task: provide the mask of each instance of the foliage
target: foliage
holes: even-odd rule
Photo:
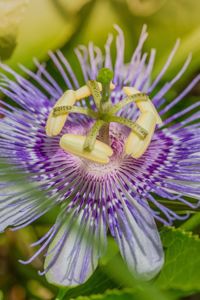
[[[190,232],[186,232],[181,229],[170,228],[166,228],[161,234],[163,241],[163,245],[166,250],[166,259],[165,264],[159,276],[156,281],[156,283],[160,288],[165,289],[178,289],[184,291],[191,292],[196,291],[200,291],[200,255],[199,257],[200,249],[200,240],[198,236],[194,235]]]

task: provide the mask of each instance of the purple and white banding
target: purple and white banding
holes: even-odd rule
[[[117,25],[116,28],[118,33],[116,41],[116,62],[112,59],[110,49],[113,37],[110,35],[105,46],[105,54],[97,47],[90,43],[88,47],[80,46],[75,51],[85,81],[96,78],[99,68],[108,67],[114,71],[114,81],[116,88],[111,94],[112,103],[117,103],[125,96],[122,91],[123,85],[134,86],[142,92],[149,93],[158,90],[152,99],[163,120],[163,124],[157,127],[149,148],[141,158],[135,159],[125,154],[124,145],[130,129],[115,123],[110,124],[110,144],[113,150],[113,155],[107,165],[101,165],[65,152],[59,147],[59,141],[63,133],[86,134],[93,123],[87,116],[70,114],[61,134],[51,139],[45,135],[45,125],[50,111],[65,89],[78,89],[83,83],[78,82],[76,73],[60,51],[49,54],[62,80],[62,84],[54,80],[53,74],[49,74],[44,65],[35,60],[37,69],[35,73],[22,66],[23,71],[31,78],[31,82],[3,64],[0,65],[3,72],[0,76],[0,91],[17,104],[13,107],[1,100],[0,114],[5,115],[0,121],[0,159],[6,159],[13,167],[12,172],[27,174],[27,180],[35,185],[39,191],[44,191],[47,196],[43,201],[38,197],[33,198],[30,190],[21,188],[14,182],[0,182],[1,191],[0,200],[0,231],[10,226],[14,230],[25,227],[56,206],[61,207],[56,222],[43,238],[31,246],[42,246],[26,263],[30,263],[34,258],[46,249],[46,255],[43,273],[51,283],[64,286],[81,284],[87,280],[97,267],[98,261],[106,249],[106,238],[109,231],[119,245],[120,251],[130,270],[137,276],[146,280],[153,278],[162,267],[165,258],[155,220],[169,226],[177,219],[185,219],[188,215],[179,215],[157,199],[179,202],[193,209],[199,206],[200,196],[200,126],[199,119],[200,113],[196,111],[200,102],[191,105],[187,99],[187,107],[174,115],[170,115],[170,110],[183,100],[199,80],[199,75],[185,88],[183,92],[167,105],[165,100],[166,94],[188,68],[191,57],[188,58],[178,73],[169,83],[160,84],[180,42],[176,43],[168,59],[160,73],[151,84],[151,77],[156,51],[152,49],[149,56],[142,53],[142,48],[147,36],[145,25],[138,44],[129,64],[124,62],[124,54],[125,46],[123,33]],[[120,116],[135,120],[139,113],[133,103],[119,111]],[[91,97],[91,107],[95,106]],[[86,105],[83,99],[82,106]]]

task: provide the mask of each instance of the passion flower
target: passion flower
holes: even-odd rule
[[[0,91],[18,105],[14,106],[2,101],[0,111],[5,116],[0,121],[0,158],[7,160],[15,166],[16,177],[21,172],[27,173],[27,180],[34,183],[38,190],[46,191],[49,201],[30,197],[31,190],[22,191],[12,182],[0,182],[1,189],[0,212],[0,228],[2,232],[8,226],[16,230],[26,226],[56,206],[61,207],[55,223],[43,237],[33,245],[40,245],[40,249],[25,263],[29,263],[46,249],[44,271],[40,274],[45,274],[49,282],[64,286],[81,284],[86,281],[98,265],[98,261],[105,251],[108,232],[113,236],[118,244],[122,256],[135,276],[148,280],[154,277],[162,268],[164,257],[162,246],[155,221],[159,221],[166,225],[171,225],[174,220],[186,218],[164,204],[163,200],[183,204],[195,209],[199,204],[200,189],[199,184],[199,164],[200,128],[198,107],[200,102],[196,102],[173,114],[172,108],[180,103],[199,80],[199,75],[177,96],[168,104],[165,99],[165,95],[180,78],[185,71],[191,59],[190,55],[178,74],[170,81],[161,86],[160,82],[169,66],[178,46],[177,42],[163,68],[152,83],[151,76],[155,58],[155,50],[151,50],[149,60],[146,53],[142,54],[142,47],[147,37],[146,28],[144,27],[137,46],[129,63],[124,63],[124,37],[122,31],[117,27],[118,35],[116,41],[116,60],[112,59],[110,52],[111,35],[106,43],[104,56],[99,48],[90,43],[88,48],[81,46],[75,50],[85,82],[80,84],[70,64],[60,51],[49,54],[63,82],[56,81],[43,64],[36,63],[38,70],[34,73],[24,67],[21,68],[30,76],[30,81],[24,78],[5,65],[0,65],[4,72],[0,78]]]

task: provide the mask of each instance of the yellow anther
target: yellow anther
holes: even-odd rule
[[[150,143],[154,133],[156,124],[160,124],[163,122],[162,121],[156,109],[153,104],[148,98],[148,96],[146,100],[136,101],[136,105],[139,109],[141,113],[136,122],[139,125],[143,128],[148,132],[147,136],[143,139],[140,138],[137,134],[132,131],[129,136],[125,144],[125,150],[126,154],[130,155],[135,158],[138,158],[142,156],[147,149]],[[124,87],[123,89],[125,93],[129,96],[141,93],[140,91],[133,87]]]
[[[61,106],[67,105],[68,106],[72,106],[75,104],[76,100],[76,96],[74,91],[72,90],[67,90],[56,103],[54,107],[50,113],[46,124],[46,132],[47,136],[52,137],[58,135],[61,131],[66,121],[68,114],[68,113],[61,115],[55,116],[53,112],[54,108]]]
[[[86,85],[84,86],[83,86],[77,90],[75,91],[76,97],[76,99],[77,101],[87,97],[91,96],[91,92],[88,86]],[[110,89],[112,90],[116,87],[115,86],[112,82],[110,85]],[[98,82],[99,87],[100,91],[102,91],[102,87],[101,83]]]
[[[111,148],[106,144],[100,141],[96,140],[92,151],[88,151],[84,150],[84,145],[86,137],[86,136],[70,134],[66,134],[61,137],[60,142],[60,147],[65,151],[80,157],[82,157],[98,163],[105,164],[109,162],[109,157],[112,156],[113,152]]]
[[[139,109],[140,109],[141,113],[148,111],[150,111],[155,114],[156,118],[156,124],[161,124],[162,122],[162,121],[153,103],[148,98],[144,101],[136,101],[136,104]],[[142,92],[138,90],[134,87],[124,87],[123,90],[127,96],[135,95],[136,94],[140,93]]]
[[[160,124],[162,122],[156,109],[150,99],[133,87],[124,87],[123,90],[129,96],[140,94],[138,100],[134,100],[141,113],[141,114],[135,123],[134,130],[132,130],[125,144],[125,151],[128,155],[132,155],[135,159],[141,157],[147,149],[154,134],[156,124]],[[61,131],[64,125],[68,115],[68,111],[81,113],[79,107],[73,106],[75,102],[91,95],[93,95],[91,89],[86,85],[75,91],[71,90],[66,91],[56,103],[49,116],[46,126],[46,134],[51,137],[58,135]],[[86,136],[70,134],[64,134],[60,140],[60,147],[67,152],[99,163],[105,164],[109,162],[109,158],[113,153],[112,149],[106,144],[98,140],[96,140],[89,152],[85,146]],[[113,116],[115,122],[117,117],[119,121],[125,125],[126,125],[125,120],[117,116]],[[136,129],[143,130],[144,134],[140,135]],[[97,82],[100,91],[102,91],[102,87],[101,83]],[[115,87],[114,84],[110,83],[110,88],[112,91]],[[85,114],[85,110],[81,112]],[[109,123],[108,116],[107,115],[107,120]],[[92,117],[94,117],[92,113]]]
[[[55,108],[57,108],[63,106],[72,106],[76,103],[75,102],[89,96],[91,96],[91,92],[88,86],[86,85],[75,91],[71,90],[67,90],[56,103],[53,108],[49,115],[46,125],[46,132],[47,136],[52,137],[58,135],[61,131],[66,121],[68,114],[67,112],[62,114],[57,114],[59,115],[54,114]],[[111,82],[110,87],[112,91],[116,87]],[[98,83],[100,91],[102,90],[102,86],[101,83]]]
[[[144,111],[139,117],[136,122],[138,124],[148,131],[148,135],[144,138],[146,139],[141,139],[137,134],[132,131],[129,135],[126,141],[125,146],[125,150],[126,154],[130,155],[136,159],[142,156],[147,149],[153,136],[156,124],[156,118],[155,114],[150,111]]]

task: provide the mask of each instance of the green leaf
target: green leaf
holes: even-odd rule
[[[98,268],[89,280],[85,283],[76,287],[72,288],[66,290],[65,297],[62,299],[69,299],[77,297],[80,295],[84,296],[88,296],[92,294],[96,294],[103,293],[108,289],[117,288],[117,284],[105,274],[102,270],[102,268]]]
[[[182,229],[186,230],[190,231],[188,230],[193,230],[199,226],[200,224],[200,214],[199,212],[197,213],[192,216],[185,222],[180,226]]]
[[[80,296],[74,299],[79,300],[132,300],[136,299],[133,295],[131,291],[132,290],[120,290],[114,289],[116,290],[108,290],[103,294],[99,294],[88,296]]]
[[[0,26],[0,57],[2,60],[7,59],[10,57],[15,48],[17,44],[18,27],[21,21],[24,12],[27,6],[28,2],[27,0],[2,0],[0,3],[0,21],[1,19]]]
[[[103,293],[99,294],[94,294],[87,296],[78,296],[77,298],[65,297],[60,299],[65,300],[69,300],[67,299],[74,300],[140,300],[159,299],[159,300],[164,299],[169,300],[169,299],[173,300],[177,299],[175,297],[171,297],[163,298],[161,295],[161,299],[159,296],[162,294],[154,294],[148,293],[148,295],[143,292],[141,287],[141,291],[136,293],[133,289],[127,288],[123,288],[125,289],[119,289],[107,290]]]
[[[186,232],[181,229],[177,229],[169,227],[165,228],[161,234],[163,245],[166,250],[165,264],[161,272],[156,281],[156,285],[163,289],[177,289],[183,291],[199,291],[200,289],[200,241],[199,237],[189,232]]]
[[[115,299],[125,299],[147,300],[151,299],[168,300],[176,299],[170,296],[164,292],[160,291],[160,289],[152,283],[149,283],[135,279],[129,271],[126,265],[119,254],[118,249],[116,244],[113,240],[109,238],[108,250],[104,257],[101,259],[100,264],[95,273],[91,276],[87,282],[79,286],[72,288],[68,288],[62,290],[58,292],[58,299],[67,299],[84,299],[112,299],[115,295]],[[113,291],[114,295],[112,295]]]

